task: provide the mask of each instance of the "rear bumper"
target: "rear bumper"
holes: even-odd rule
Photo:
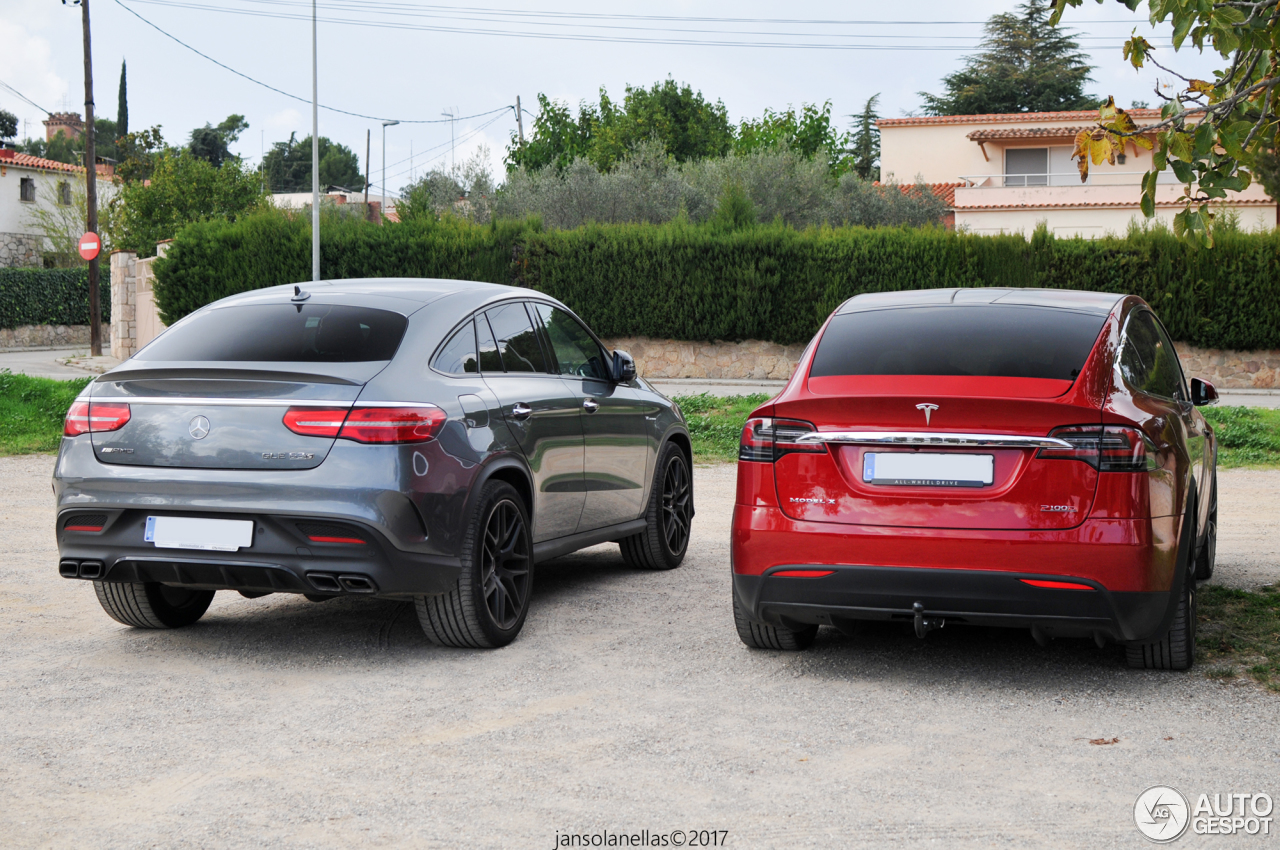
[[[63,510],[58,518],[59,571],[64,577],[119,582],[156,582],[193,588],[238,590],[252,595],[279,592],[325,595],[357,594],[399,597],[447,592],[455,583],[461,568],[457,558],[400,551],[371,525],[343,518],[339,521],[366,541],[363,545],[313,542],[298,526],[299,522],[333,522],[333,518],[242,513],[181,511],[180,516],[254,521],[253,545],[235,552],[160,549],[144,540],[146,517],[180,515],[170,510],[98,509],[93,512],[107,518],[101,532],[67,530],[67,517],[87,515],[84,509]]]
[[[760,622],[840,625],[840,620],[913,620],[915,603],[920,603],[928,617],[980,625],[1042,628],[1046,633],[1063,636],[1101,633],[1118,642],[1139,642],[1154,637],[1168,608],[1177,555],[1177,520],[1091,519],[1072,529],[1045,531],[1007,531],[861,526],[793,520],[773,506],[735,506],[731,548],[734,590],[743,609]],[[818,578],[775,577],[783,569],[832,570],[832,575]],[[1079,583],[1093,589],[1077,590],[1031,586],[1022,579]]]
[[[777,567],[762,575],[733,574],[733,588],[741,607],[758,621],[793,628],[798,624],[841,625],[851,621],[868,620],[912,622],[918,602],[927,618],[959,624],[1024,628],[1037,627],[1050,636],[1087,636],[1099,633],[1116,642],[1140,642],[1151,637],[1159,627],[1170,597],[1167,592],[1112,592],[1089,580],[1074,579],[1092,590],[1043,588],[1028,584],[1022,580],[1064,580],[1057,575],[969,570],[797,564]],[[811,578],[780,577],[773,574],[784,569],[832,570],[830,575]]]

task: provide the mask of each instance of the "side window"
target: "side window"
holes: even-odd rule
[[[34,202],[36,199],[36,188],[34,178],[20,178],[20,200],[26,202]]]
[[[561,374],[607,380],[609,376],[603,351],[581,324],[565,311],[542,303],[530,304],[541,318],[551,344]]]
[[[476,318],[475,323],[477,335],[477,345],[480,368],[483,372],[504,372],[503,364],[498,352],[497,344],[495,340],[488,321],[484,314],[479,314]]]
[[[517,302],[490,309],[487,314],[505,367],[507,372],[546,372],[546,367],[538,337],[523,303]]]
[[[476,352],[476,339],[473,321],[467,321],[446,343],[435,360],[434,368],[445,373],[458,375],[479,372],[479,364]]]
[[[66,206],[72,204],[72,199],[71,186],[69,182],[63,181],[58,184],[59,204]]]
[[[1133,389],[1148,394],[1173,399],[1183,399],[1181,368],[1172,343],[1149,312],[1141,311],[1132,316],[1126,328],[1124,345],[1120,358],[1120,367],[1125,380]]]

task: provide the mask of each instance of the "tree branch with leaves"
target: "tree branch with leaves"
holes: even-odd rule
[[[1113,161],[1127,140],[1154,149],[1152,168],[1142,181],[1142,210],[1147,217],[1153,216],[1158,173],[1171,169],[1184,189],[1178,200],[1184,207],[1174,217],[1174,233],[1199,245],[1212,246],[1212,202],[1244,190],[1257,178],[1273,198],[1280,194],[1280,159],[1277,155],[1280,115],[1274,90],[1280,80],[1280,0],[1229,0],[1222,2],[1175,0],[1120,0],[1133,12],[1145,4],[1151,25],[1171,23],[1174,53],[1186,47],[1217,52],[1226,67],[1214,72],[1214,80],[1202,80],[1179,74],[1154,59],[1157,48],[1135,32],[1124,44],[1123,55],[1137,70],[1151,64],[1169,77],[1154,90],[1162,102],[1159,122],[1141,127],[1109,97],[1101,109],[1096,129],[1079,134],[1073,155],[1078,161],[1082,179],[1087,179],[1089,162]],[[1055,0],[1054,24],[1070,6],[1080,7],[1085,0]]]

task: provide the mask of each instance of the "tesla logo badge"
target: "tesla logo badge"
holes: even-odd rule
[[[195,417],[190,421],[189,428],[190,435],[196,440],[200,440],[206,437],[210,432],[211,427],[208,419],[204,416],[200,415]]]
[[[939,405],[930,403],[922,403],[916,405],[916,409],[921,410],[924,412],[926,419],[926,425],[930,425],[931,413],[939,409]]]

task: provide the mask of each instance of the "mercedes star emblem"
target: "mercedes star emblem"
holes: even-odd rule
[[[191,420],[189,426],[189,433],[195,440],[200,440],[206,437],[210,432],[211,428],[209,420],[204,415],[198,415]]]

